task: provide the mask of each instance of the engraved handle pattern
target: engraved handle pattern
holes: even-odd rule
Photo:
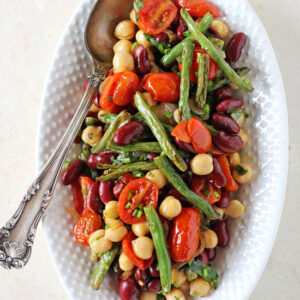
[[[10,269],[15,268],[20,269],[27,263],[30,257],[37,227],[42,216],[49,205],[54,191],[61,168],[72,144],[96,95],[101,81],[105,78],[108,68],[104,66],[96,75],[91,75],[89,79],[89,84],[81,102],[74,116],[65,133],[54,152],[43,167],[38,176],[25,195],[19,207],[13,216],[0,230],[0,265],[5,268]]]

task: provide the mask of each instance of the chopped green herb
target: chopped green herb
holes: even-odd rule
[[[105,225],[105,230],[108,230],[110,228],[108,224]]]
[[[249,171],[240,165],[237,165],[235,168],[239,175],[244,175]]]
[[[137,209],[135,209],[132,214],[133,216],[137,217],[139,210]]]
[[[163,22],[162,22],[158,24],[157,27],[161,28],[164,24]]]
[[[227,113],[231,115],[232,118],[236,121],[241,117],[244,112],[243,111],[241,108],[237,108],[233,109],[228,109]]]
[[[134,194],[135,190],[133,188],[129,193],[127,198],[129,201]],[[129,202],[129,204],[130,204],[130,203]]]
[[[129,202],[128,202],[125,207],[127,209],[131,207],[131,203]]]
[[[91,133],[89,134],[88,135],[89,139],[92,139],[93,138],[93,134]]]
[[[65,161],[63,166],[63,170],[67,169],[67,168],[71,163],[71,161]]]
[[[136,171],[132,172],[132,175],[137,178],[141,178],[144,177],[145,173],[144,175],[144,172],[140,171]]]
[[[217,199],[220,195],[217,191],[214,191],[214,195]]]
[[[88,194],[88,190],[87,189],[83,189],[82,191],[84,195],[87,195]]]
[[[180,285],[176,282],[173,282],[173,284],[177,289],[179,286]]]
[[[138,207],[141,211],[143,209],[143,205],[141,204],[140,203]]]
[[[245,111],[245,115],[244,113],[246,119],[248,119],[250,116],[250,114],[246,112]]]
[[[84,230],[85,234],[86,235],[90,234],[89,233],[87,229]]]
[[[112,97],[113,96],[109,95],[109,102],[112,102]]]
[[[210,193],[209,189],[208,191],[207,189],[204,193],[205,196],[208,196]]]
[[[170,111],[166,111],[165,114],[164,114],[166,118],[170,119],[174,116],[173,115]]]
[[[131,48],[131,52],[132,51],[134,50],[136,46],[140,44],[141,43],[137,41],[135,42],[134,42]]]
[[[143,213],[143,211],[139,210],[138,211],[137,216],[138,218],[142,217]]]

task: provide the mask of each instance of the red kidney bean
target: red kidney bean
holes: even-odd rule
[[[91,186],[88,191],[87,198],[87,202],[86,204],[89,210],[95,213],[98,213],[99,210],[101,205],[100,203],[99,194],[99,182],[97,181],[95,181]]]
[[[90,117],[98,119],[97,118],[97,112],[95,112],[89,111],[86,116],[86,117]]]
[[[73,184],[78,177],[84,169],[85,165],[84,161],[77,159],[78,160],[74,160],[62,173],[61,178],[63,184],[67,186]]]
[[[137,282],[139,286],[144,286],[149,279],[150,278],[149,273],[147,270],[143,270],[139,268],[136,268],[135,271],[135,276],[136,282]]]
[[[177,28],[177,36],[179,40],[183,40],[185,38],[184,33],[184,32],[188,30],[188,27],[186,23],[182,18],[183,17],[180,17],[179,22],[179,26]]]
[[[121,280],[119,284],[119,293],[121,300],[138,300],[139,298],[139,290],[135,281],[133,278],[130,278],[126,280]]]
[[[220,208],[225,208],[229,206],[231,201],[231,197],[230,192],[226,191],[228,190],[222,189],[221,193],[221,197],[220,201],[216,202],[215,205]]]
[[[121,193],[125,186],[123,183],[117,183],[113,188],[113,194],[115,198],[116,199],[118,200],[119,198]]]
[[[232,99],[227,99],[221,102],[216,106],[216,110],[219,112],[223,112],[225,113],[230,109],[234,109],[242,107],[244,105],[244,101],[242,99],[234,98],[230,98]]]
[[[169,197],[170,196],[173,196],[174,197],[180,201],[187,201],[187,200],[177,189],[173,188],[168,192]]]
[[[76,136],[73,142],[75,144],[79,144],[81,142],[81,138],[78,136]]]
[[[224,131],[222,129],[220,132],[219,130],[219,135],[213,137],[213,141],[216,146],[226,153],[234,153],[239,151],[243,146],[243,141],[238,135],[234,135],[228,134]]]
[[[113,162],[113,157],[118,155],[116,152],[112,151],[102,151],[104,152],[100,152],[97,154],[94,153],[89,155],[89,156],[87,159],[87,165],[92,168],[95,169],[97,169],[98,164],[112,164]]]
[[[224,86],[220,88],[215,91],[215,93],[217,97],[219,100],[223,100],[228,99],[233,97],[233,93],[229,86]]]
[[[230,238],[228,227],[228,219],[224,219],[226,220],[222,220],[214,222],[211,227],[215,232],[217,234],[218,240],[218,246],[224,247],[228,245]]]
[[[156,34],[155,40],[159,42],[162,42],[169,43],[170,40],[168,34],[164,32],[159,33],[157,36]]]
[[[114,143],[121,146],[129,144],[133,138],[137,135],[141,135],[144,131],[145,130],[144,126],[141,122],[135,121],[131,121],[127,123],[119,128],[115,134],[113,138]]]
[[[115,199],[113,193],[112,188],[113,190],[113,181],[100,181],[99,188],[99,193],[100,199],[104,204],[108,204],[107,203],[114,200]]]
[[[218,31],[214,30],[213,28],[209,28],[208,32],[209,30],[209,34],[210,33],[216,37],[216,38],[221,39],[222,39]]]
[[[174,139],[177,145],[183,149],[187,151],[192,153],[196,153],[196,152],[192,144],[191,143],[187,143],[180,141],[176,136]]]
[[[231,62],[235,62],[239,60],[240,56],[241,56],[242,50],[246,44],[247,38],[247,36],[243,33],[238,33],[234,35],[229,41],[226,48],[226,53],[227,57]]]
[[[148,290],[149,291],[156,294],[161,290],[161,283],[159,279],[154,279],[150,281],[147,286]]]
[[[155,278],[160,277],[160,273],[159,270],[156,269],[156,265],[154,264],[153,264],[149,266],[149,270],[150,276]]]
[[[206,251],[203,251],[197,258],[201,260],[205,265],[209,266],[209,262],[208,253],[207,255]]]
[[[205,251],[207,253],[209,261],[210,260],[211,261],[215,259],[216,255],[216,248],[209,248],[211,249],[206,248]]]
[[[140,44],[137,44],[132,52],[132,54],[134,59],[135,67],[136,72],[141,75],[144,75],[150,72],[151,67],[151,63],[148,56],[148,53],[147,48]]]
[[[213,158],[213,170],[208,176],[207,174],[207,179],[211,182],[218,188],[224,187],[226,185],[227,181],[227,180],[216,158]]]
[[[100,95],[98,92],[95,98],[94,97],[93,103],[96,107],[100,108],[99,99],[100,99]]]
[[[154,158],[159,156],[159,154],[154,152],[151,152],[149,155],[149,160],[152,161],[154,160]]]
[[[234,120],[229,116],[223,113],[214,113],[212,117],[212,119],[216,125],[220,128],[225,130],[230,133],[234,134],[238,134],[240,130],[240,126],[237,124],[235,120]]]

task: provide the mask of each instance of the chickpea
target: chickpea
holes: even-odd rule
[[[174,288],[169,292],[169,293],[165,295],[166,299],[167,300],[185,300],[185,297],[183,293],[180,289]]]
[[[177,216],[181,213],[182,208],[181,204],[179,200],[172,196],[169,196],[165,198],[160,205],[159,210],[160,215],[161,215],[166,218],[166,219],[171,220]]]
[[[244,144],[243,143],[243,148],[245,147],[248,141],[248,136],[246,132],[241,128],[238,134],[239,137],[243,140]]]
[[[136,41],[145,47],[148,48],[152,45],[151,44],[146,38],[143,31],[141,30],[139,30],[136,34],[135,39],[136,37]]]
[[[196,278],[198,279],[194,279],[190,284],[190,295],[193,296],[198,296],[203,297],[207,296],[207,295],[210,291],[210,284],[202,278]]]
[[[132,42],[131,42],[127,40],[120,40],[114,45],[113,49],[115,53],[120,52],[126,52],[131,53]]]
[[[232,218],[237,218],[241,216],[244,213],[245,209],[244,205],[238,200],[232,200],[229,206],[224,209],[225,214]]]
[[[147,235],[150,231],[149,227],[149,223],[147,222],[143,222],[141,223],[133,224],[131,228],[134,233],[137,237],[139,237]]]
[[[145,177],[150,180],[157,185],[158,188],[161,189],[167,184],[167,180],[164,174],[158,169],[155,169],[148,172],[147,173]]]
[[[134,269],[135,266],[130,259],[126,256],[124,252],[123,251],[119,257],[119,265],[120,269],[126,272],[126,271],[130,271]]]
[[[142,292],[140,295],[140,300],[155,300],[157,299],[157,295],[155,293],[151,292]]]
[[[173,117],[175,121],[177,124],[181,122],[181,114],[179,109],[176,109],[173,114]]]
[[[146,236],[141,236],[143,237],[138,237],[138,238],[132,241],[133,250],[135,254],[135,255],[142,259],[146,260],[151,258],[153,254],[154,247],[152,239]]]
[[[213,230],[207,229],[201,233],[203,235],[205,242],[205,248],[211,249],[216,247],[218,243],[218,239],[217,235]]]
[[[114,222],[110,222],[109,228],[105,230],[105,238],[113,242],[119,242],[124,238],[127,233],[127,229],[124,225],[122,221],[118,220],[114,220]]]
[[[83,130],[81,138],[87,144],[91,146],[95,146],[100,140],[102,137],[102,127],[100,126],[88,126]]]
[[[177,36],[173,31],[169,30],[165,30],[165,33],[168,35],[169,39],[169,43],[172,44],[177,41]]]
[[[98,108],[95,104],[92,104],[91,108],[88,110],[91,112],[98,112],[100,110],[99,106]]]
[[[245,119],[245,115],[243,112],[240,117],[238,117],[240,118],[236,120],[236,122],[241,128],[243,126]]]
[[[116,26],[114,35],[119,39],[131,40],[134,37],[135,33],[135,24],[130,20],[123,20]]]
[[[190,165],[192,170],[194,174],[201,175],[206,175],[212,172],[213,170],[213,159],[210,155],[206,154],[198,154],[191,160]]]
[[[240,164],[240,156],[238,152],[231,154],[229,158],[230,164],[230,165],[234,167]]]
[[[241,184],[243,184],[249,182],[253,175],[253,171],[251,167],[248,164],[244,163],[240,163],[239,166],[240,166],[246,170],[248,171],[244,174],[243,175],[238,172],[236,168],[233,171],[233,176],[236,181]]]
[[[172,269],[172,284],[174,284],[179,287],[180,287],[187,281],[187,277],[184,271],[179,271],[175,269]]]
[[[111,201],[106,204],[105,209],[103,212],[104,219],[109,218],[114,219],[118,217],[118,215],[119,217],[117,208],[118,206],[118,201]]]
[[[157,101],[154,100],[149,92],[146,92],[142,93],[144,100],[146,100],[146,101],[150,108],[151,107],[155,106],[157,105]]]
[[[130,53],[124,52],[118,52],[114,55],[113,62],[114,72],[117,73],[125,71],[133,71],[134,69],[134,61],[133,57]]]
[[[217,32],[218,32],[222,40],[228,36],[229,30],[227,26],[223,21],[219,20],[215,19],[217,20],[213,20],[211,25],[210,27]]]
[[[104,237],[105,233],[105,230],[101,229],[100,229],[91,234],[88,241],[91,249],[93,252],[98,254],[100,253],[104,253],[110,250],[112,246],[112,242]]]
[[[136,12],[133,8],[132,11],[130,13],[130,18],[132,22],[136,25],[137,25],[136,14]]]

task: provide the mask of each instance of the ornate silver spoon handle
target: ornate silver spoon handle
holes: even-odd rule
[[[96,95],[98,91],[98,88],[103,76],[91,76],[88,86],[81,102],[74,116],[65,133],[54,152],[48,160],[33,183],[28,190],[19,207],[11,219],[0,230],[0,265],[5,268],[22,268],[29,260],[36,231],[39,221],[49,205],[54,191],[61,168],[72,144]]]

